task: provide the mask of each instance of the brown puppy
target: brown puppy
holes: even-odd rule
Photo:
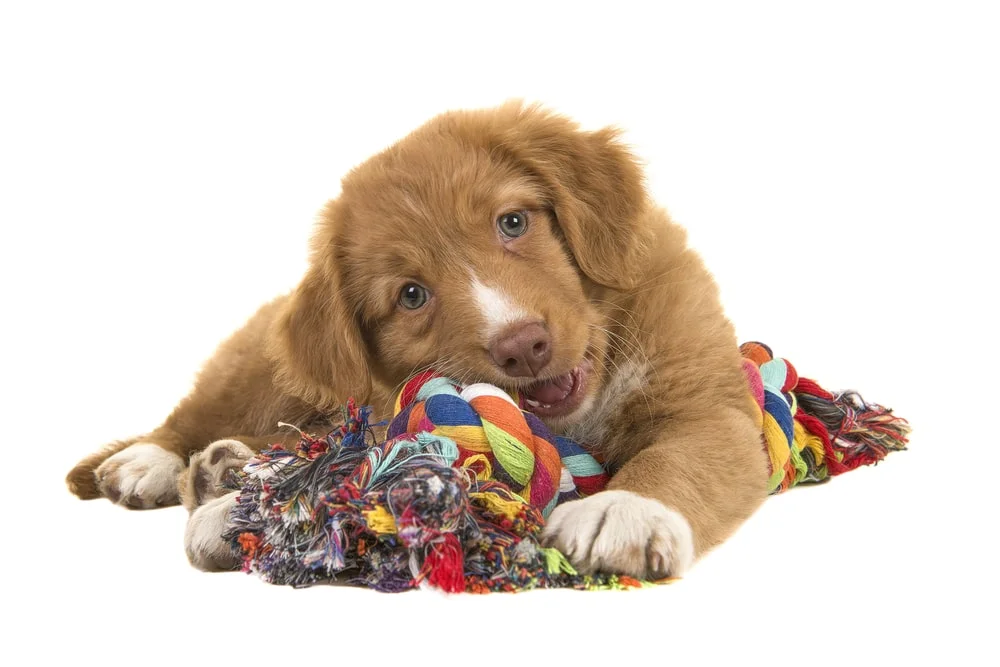
[[[343,181],[342,195],[328,205],[313,238],[311,268],[296,291],[263,307],[206,365],[195,387],[162,426],[146,436],[116,444],[82,461],[69,475],[68,484],[81,498],[103,495],[132,508],[177,503],[179,485],[190,508],[212,497],[213,467],[244,459],[250,450],[226,442],[198,455],[213,440],[232,437],[253,447],[289,436],[276,434],[278,420],[310,427],[351,395],[387,414],[397,388],[409,375],[431,366],[461,382],[485,381],[526,394],[531,409],[551,427],[586,444],[607,462],[613,474],[609,491],[558,507],[544,535],[584,571],[607,570],[648,577],[682,573],[697,555],[726,538],[765,498],[766,463],[741,370],[734,331],[722,312],[713,280],[666,213],[648,200],[639,167],[613,131],[583,132],[569,120],[536,108],[510,103],[494,110],[445,113],[352,171]],[[217,498],[193,514],[187,542],[193,562],[204,567],[225,567],[218,525],[229,505]]]

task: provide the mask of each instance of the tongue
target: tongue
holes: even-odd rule
[[[531,398],[543,404],[549,405],[557,403],[565,398],[571,390],[573,385],[572,374],[567,374],[558,378],[543,382],[530,388],[526,393]]]

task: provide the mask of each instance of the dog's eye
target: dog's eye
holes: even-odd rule
[[[427,302],[429,295],[428,290],[422,286],[415,283],[409,283],[402,288],[399,298],[399,302],[403,307],[413,310],[421,308]]]
[[[527,230],[527,217],[523,212],[507,212],[497,219],[497,226],[501,233],[507,237],[514,238],[522,236]]]

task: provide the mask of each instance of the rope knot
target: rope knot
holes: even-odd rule
[[[560,502],[578,497],[581,491],[592,493],[602,489],[607,480],[605,471],[585,450],[571,441],[556,438],[536,415],[521,410],[510,395],[493,385],[478,383],[463,387],[431,370],[415,377],[405,384],[397,399],[395,414],[387,434],[390,439],[409,433],[425,432],[438,437],[445,437],[456,443],[458,450],[457,465],[484,467],[491,471],[492,478],[505,483],[514,493],[541,510],[545,517]]]

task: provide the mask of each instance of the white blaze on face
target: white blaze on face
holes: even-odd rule
[[[491,339],[510,324],[528,319],[530,315],[519,306],[504,292],[486,285],[473,274],[471,283],[473,296],[485,321],[485,334],[487,339]]]

